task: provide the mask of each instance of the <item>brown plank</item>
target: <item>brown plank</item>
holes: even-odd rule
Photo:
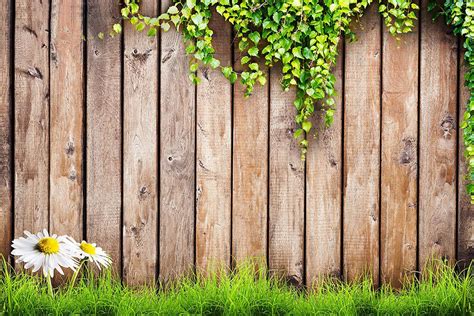
[[[419,191],[419,260],[421,269],[432,256],[454,259],[455,255],[456,215],[456,162],[457,124],[456,120],[457,84],[457,41],[448,30],[442,18],[433,23],[430,15],[422,14],[421,19],[421,41],[420,90],[420,155],[419,160],[420,168]],[[422,12],[426,11],[428,0],[422,0]]]
[[[84,83],[83,72],[83,5],[81,1],[53,0],[51,6],[51,35],[50,72],[51,79],[50,140],[50,229],[56,234],[67,234],[79,240],[82,238],[83,216],[83,106],[84,97],[83,88]]]
[[[304,180],[305,164],[302,160],[299,145],[292,135],[297,128],[295,121],[296,110],[293,104],[296,94],[294,89],[284,93],[280,83],[281,75],[281,66],[275,66],[270,72],[270,120],[269,127],[270,131],[269,194],[269,265],[270,271],[284,277],[293,284],[302,284],[304,275]]]
[[[126,283],[133,284],[154,283],[157,264],[157,233],[158,206],[157,197],[158,179],[157,154],[158,134],[157,130],[158,114],[158,39],[136,31],[131,23],[126,23],[124,37],[124,131],[124,161],[123,188],[124,192],[123,237],[123,276]],[[157,16],[157,1],[148,1],[141,4],[141,12],[149,16]]]
[[[12,156],[11,139],[12,130],[11,111],[12,107],[10,94],[11,66],[11,59],[10,48],[11,42],[10,31],[13,26],[10,16],[12,5],[10,1],[3,1],[3,8],[0,13],[0,85],[2,88],[0,91],[0,255],[7,257],[10,253],[10,248],[12,228],[12,187],[12,172],[11,168]]]
[[[342,49],[343,44],[341,39],[340,54],[335,65],[336,89],[338,95],[335,99],[336,110],[333,125],[326,129],[324,121],[320,115],[314,120],[313,125],[316,129],[316,138],[312,135],[308,136],[309,146],[307,155],[306,172],[306,279],[307,285],[315,282],[322,276],[341,276],[341,234],[342,164],[342,141],[343,83],[344,79],[343,72],[344,55]]]
[[[470,197],[467,193],[466,187],[467,165],[464,153],[465,149],[462,130],[459,134],[459,151],[458,188],[458,229],[457,260],[460,260],[462,266],[467,267],[474,258],[474,207],[471,203]],[[459,61],[462,65],[460,68],[459,103],[459,117],[462,119],[468,102],[470,97],[469,89],[464,84],[463,78],[468,69],[466,64],[463,59],[464,51],[460,53]]]
[[[101,32],[107,32],[116,21],[114,17],[119,16],[119,8],[114,0],[102,1],[87,0],[87,35],[89,40],[87,44],[87,144],[87,201],[86,224],[88,241],[97,243],[112,256],[115,271],[119,273],[121,266],[121,168],[122,163],[121,136],[121,37],[109,38],[107,36],[104,40],[94,39]]]
[[[15,231],[18,236],[25,230],[36,232],[44,228],[48,228],[49,180],[49,70],[49,1],[16,0],[15,35],[15,165]]]
[[[230,265],[231,203],[231,162],[232,88],[227,79],[223,77],[219,70],[204,69],[200,74],[201,82],[197,87],[197,127],[196,131],[197,153],[196,177],[197,189],[196,210],[197,214],[196,231],[196,262],[197,268],[205,271],[225,265]],[[214,32],[214,46],[216,50],[216,56],[223,65],[230,65],[232,53],[231,44],[231,27],[220,15],[216,14],[209,25]]]
[[[195,87],[188,77],[189,69],[188,62],[181,34],[174,29],[162,34],[161,41],[161,83],[160,87],[161,101],[161,125],[160,154],[161,160],[160,167],[161,171],[160,176],[160,278],[165,281],[172,277],[189,271],[194,263],[195,169]],[[162,11],[166,11],[170,4],[170,0],[162,1]]]
[[[233,186],[232,225],[232,255],[237,264],[252,257],[260,261],[265,258],[267,250],[268,172],[269,105],[269,87],[256,84],[252,95],[248,98],[244,96],[245,87],[238,81],[234,86],[233,151]],[[237,71],[242,71],[240,63],[241,53],[236,48],[234,64]]]
[[[376,13],[376,6],[372,5],[358,24],[353,25],[357,28],[358,42],[347,44],[345,59],[345,86],[344,149],[344,180],[343,267],[345,278],[352,280],[364,273],[370,273],[377,285],[379,270],[379,207],[380,127],[380,101],[381,31],[380,18]]]
[[[419,38],[417,28],[411,33],[403,35],[398,41],[384,26],[383,38],[382,129],[381,185],[381,271],[382,281],[397,287],[401,286],[401,281],[416,270],[417,236],[417,157],[418,127],[418,54]]]

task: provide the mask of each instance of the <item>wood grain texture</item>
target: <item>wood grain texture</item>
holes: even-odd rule
[[[49,181],[49,77],[49,1],[40,1],[18,0],[15,4],[15,81],[15,196],[15,228],[16,235],[21,235],[24,230],[35,232],[48,227]]]
[[[375,283],[378,284],[379,264],[379,213],[380,121],[380,102],[381,30],[380,19],[376,12],[376,6],[372,5],[356,27],[358,42],[347,44],[345,59],[345,91],[344,144],[344,197],[343,250],[344,274],[347,279],[352,280],[363,273],[370,273]]]
[[[335,68],[336,84],[335,88],[339,95],[335,99],[336,110],[332,127],[326,128],[320,112],[314,120],[313,124],[316,134],[308,136],[309,146],[307,155],[306,170],[306,282],[309,286],[323,276],[332,276],[339,277],[341,273],[341,219],[342,211],[341,207],[342,193],[342,135],[343,93],[344,77],[343,70],[344,56],[342,47],[345,43],[340,43],[340,53]]]
[[[10,34],[11,29],[13,26],[10,16],[12,5],[11,1],[7,0],[2,2],[4,6],[0,12],[0,87],[3,87],[0,91],[0,256],[8,257],[10,253],[10,248],[12,228],[12,173],[13,171],[11,167],[12,159],[12,132],[13,124],[11,114],[12,107],[10,94],[11,88],[11,59],[10,48],[13,43]]]
[[[195,87],[188,77],[188,59],[185,54],[185,50],[181,35],[174,28],[168,32],[162,33],[161,42],[161,114],[161,138],[160,153],[161,157],[160,190],[160,278],[165,281],[177,275],[190,271],[194,262],[195,180]],[[162,11],[166,11],[172,1],[162,1]]]
[[[256,84],[251,97],[244,97],[245,88],[239,81],[234,85],[233,152],[233,186],[232,225],[232,257],[238,263],[250,258],[255,259],[260,262],[266,257],[267,247],[268,175],[269,109],[269,87]],[[236,48],[235,53],[234,67],[238,71],[242,70],[239,60],[242,57],[240,51]]]
[[[123,128],[124,138],[123,205],[123,277],[127,284],[133,285],[146,283],[151,284],[155,281],[155,274],[157,267],[157,250],[158,234],[157,230],[158,210],[157,192],[158,186],[158,163],[157,159],[158,133],[157,128],[158,116],[158,40],[156,36],[152,38],[136,31],[133,25],[126,23],[124,37],[124,124]],[[141,6],[142,13],[148,16],[158,16],[157,1],[146,1]]]
[[[418,110],[418,54],[419,38],[417,29],[398,40],[384,27],[383,37],[382,102],[382,133],[381,184],[381,269],[382,281],[397,287],[401,287],[401,281],[413,273],[416,269],[417,237],[417,174]]]
[[[107,37],[103,40],[93,39],[100,32],[106,32],[116,21],[113,17],[120,16],[119,9],[114,0],[101,1],[87,0],[87,35],[89,40],[87,46],[87,157],[87,211],[86,236],[89,242],[95,242],[110,254],[114,263],[114,269],[118,274],[121,269],[121,192],[122,152],[121,111],[121,36],[111,38]]]
[[[295,89],[285,93],[280,85],[281,73],[281,66],[274,66],[270,72],[270,143],[269,206],[269,267],[271,272],[283,277],[293,284],[298,285],[303,284],[304,270],[304,210],[305,164],[302,160],[298,143],[293,137],[294,131],[298,128],[295,122],[296,109],[292,103],[296,95]]]
[[[421,16],[421,26],[420,105],[420,149],[419,164],[420,168],[419,191],[419,258],[420,268],[433,256],[455,260],[456,210],[456,161],[457,157],[456,148],[457,138],[456,106],[457,98],[457,40],[451,35],[442,18],[434,23],[429,15],[425,14]],[[428,0],[422,0],[422,11],[426,11]]]
[[[67,234],[79,240],[83,237],[83,122],[84,91],[83,62],[83,5],[82,1],[53,0],[51,4],[51,40],[50,63],[51,88],[50,96],[51,100],[50,141],[50,230],[58,234]]]
[[[231,182],[232,140],[232,86],[219,70],[203,69],[200,73],[201,82],[197,87],[197,127],[196,131],[197,153],[196,177],[197,189],[196,210],[197,214],[196,231],[196,265],[198,269],[205,271],[230,265],[231,219]],[[214,18],[209,25],[214,32],[214,46],[216,50],[216,56],[223,65],[230,65],[232,61],[231,30],[230,24],[219,15],[214,13]]]
[[[465,149],[462,130],[459,134],[459,148],[458,157],[459,161],[458,178],[458,220],[457,235],[458,239],[457,250],[457,257],[456,259],[461,261],[460,265],[467,268],[474,258],[474,207],[470,201],[470,197],[466,189],[467,164],[464,153]],[[459,116],[462,120],[470,96],[469,90],[463,83],[464,74],[467,72],[467,66],[463,60],[464,52],[462,51],[459,58],[461,66],[459,93]]]

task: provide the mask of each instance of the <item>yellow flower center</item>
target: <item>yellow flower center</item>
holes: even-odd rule
[[[84,241],[82,241],[80,246],[81,250],[90,255],[95,255],[96,253],[96,247],[95,247],[91,244],[88,243]]]
[[[55,254],[59,252],[59,247],[60,247],[59,243],[55,238],[49,237],[43,237],[45,238],[41,238],[38,242],[37,247],[39,251],[45,254]]]

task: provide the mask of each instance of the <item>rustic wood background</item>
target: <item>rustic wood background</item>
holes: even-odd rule
[[[257,88],[251,98],[244,98],[241,85],[232,86],[216,71],[202,70],[202,83],[196,87],[188,79],[188,64],[180,37],[173,29],[154,40],[136,32],[127,23],[123,35],[102,41],[89,39],[115,23],[120,11],[116,0],[71,1],[67,0],[1,0],[0,23],[0,210],[0,253],[9,254],[11,238],[20,236],[24,230],[37,231],[48,226],[54,232],[97,242],[112,255],[115,267],[129,283],[139,283],[159,278],[166,280],[195,267],[202,269],[220,261],[229,264],[251,257],[266,258],[270,270],[285,274],[295,283],[309,283],[321,275],[338,275],[349,279],[369,270],[376,281],[398,283],[402,276],[420,268],[433,254],[454,260],[474,258],[474,210],[464,192],[462,142],[456,126],[468,95],[462,84],[462,46],[441,21],[432,23],[424,2],[418,29],[396,41],[384,28],[374,6],[357,26],[358,43],[344,43],[338,64],[338,109],[334,126],[311,139],[307,160],[303,163],[292,135],[294,129],[292,93],[281,92],[277,67],[269,72],[269,85]],[[221,20],[212,21],[219,58],[228,65],[240,56],[232,48],[232,29]],[[172,2],[144,0],[143,5],[147,14],[157,14]]]

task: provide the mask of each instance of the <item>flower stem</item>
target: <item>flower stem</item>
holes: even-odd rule
[[[80,263],[79,267],[77,269],[74,273],[71,280],[69,287],[69,289],[70,291],[73,287],[76,281],[78,275],[84,263],[84,261],[83,259]]]
[[[48,291],[51,297],[53,297],[54,296],[53,291],[51,277],[48,273],[47,279],[48,289]]]

